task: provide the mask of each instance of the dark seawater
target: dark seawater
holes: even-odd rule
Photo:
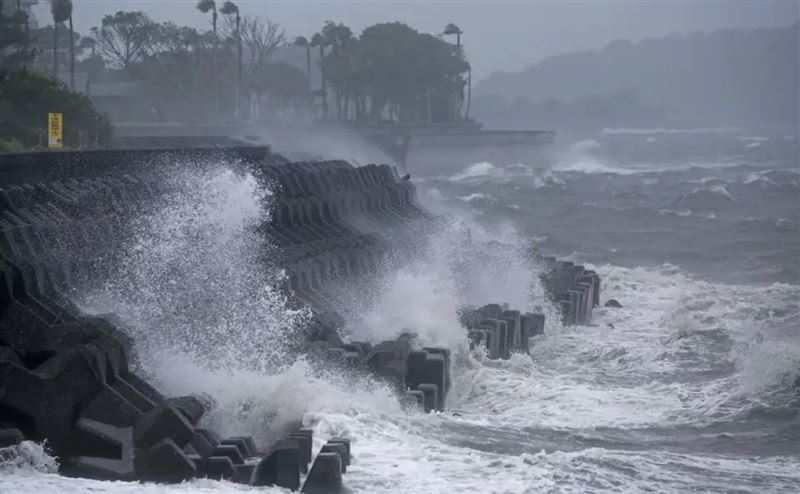
[[[501,166],[488,163],[467,164],[452,176],[417,181],[421,203],[457,218],[430,242],[424,259],[387,276],[384,289],[371,306],[355,305],[346,331],[349,336],[379,341],[413,328],[424,343],[446,345],[454,349],[453,384],[445,413],[426,415],[401,409],[391,391],[378,384],[313,374],[302,359],[274,373],[239,363],[263,358],[257,346],[226,348],[227,361],[206,362],[193,349],[193,340],[216,330],[251,341],[265,324],[278,329],[298,323],[277,295],[262,287],[279,274],[252,275],[254,241],[246,226],[267,214],[253,180],[224,171],[198,179],[171,204],[144,218],[121,279],[106,282],[114,289],[84,295],[99,310],[113,310],[129,321],[152,377],[166,393],[207,392],[220,403],[205,420],[229,435],[245,433],[261,438],[300,415],[316,431],[317,445],[332,434],[351,436],[355,460],[344,479],[350,493],[728,492],[800,493],[800,165],[797,134],[724,131],[610,131],[565,147],[549,169],[536,162]],[[602,301],[616,297],[623,309],[596,308],[591,325],[565,328],[556,322],[522,253],[508,246],[530,247],[592,266],[603,276]],[[460,305],[504,301],[525,311],[541,305],[549,315],[545,336],[534,339],[530,355],[513,355],[509,361],[489,361],[478,351],[470,352],[454,313]],[[54,462],[37,445],[27,444],[0,468],[1,492],[241,492],[249,489],[228,483],[200,480],[176,486],[67,479],[54,474]],[[234,286],[230,297],[216,297],[219,311],[240,313],[235,320],[211,316],[197,322],[175,308],[175,301],[205,300],[205,279],[197,266],[218,262],[219,286]],[[181,349],[153,336],[167,331],[184,339]],[[279,344],[281,330],[270,337]]]
[[[734,130],[684,132],[609,130],[565,148],[552,167],[478,163],[453,176],[420,181],[421,194],[434,209],[468,215],[500,237],[511,228],[525,233],[544,254],[562,255],[597,268],[604,280],[603,300],[616,297],[626,308],[599,310],[591,327],[564,330],[534,344],[532,367],[499,366],[507,393],[476,395],[467,401],[504,418],[471,424],[449,424],[449,441],[474,449],[530,459],[531,468],[553,469],[549,490],[557,492],[800,492],[800,158],[797,134],[752,135]]]
[[[453,208],[466,201],[470,212],[485,224],[508,222],[537,239],[543,252],[574,254],[589,262],[627,266],[673,264],[703,277],[723,281],[749,283],[796,282],[800,279],[800,166],[797,136],[784,132],[768,137],[732,131],[676,133],[620,130],[601,134],[594,139],[577,142],[559,154],[554,168],[543,170],[525,165],[497,167],[487,163],[478,164],[453,177],[421,183],[428,195],[442,194]]]

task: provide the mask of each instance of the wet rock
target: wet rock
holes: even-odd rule
[[[212,457],[228,457],[234,465],[241,464],[244,462],[244,457],[239,449],[236,445],[227,444],[218,444],[212,452]]]
[[[340,456],[341,460],[341,469],[342,473],[346,473],[347,459],[348,457],[347,452],[347,448],[345,444],[330,441],[321,447],[320,453],[336,453]]]
[[[277,486],[293,490],[300,489],[300,456],[303,454],[299,451],[298,440],[282,440],[275,444],[268,455],[259,462],[254,471],[251,483],[255,486]]]
[[[184,415],[171,405],[164,403],[153,410],[141,416],[134,427],[134,444],[139,449],[143,449],[163,439],[168,438],[172,439],[181,448],[191,441],[194,434],[194,429]]]
[[[413,389],[423,390],[418,386],[421,384],[434,384],[436,387],[436,398],[433,404],[433,409],[438,410],[443,410],[445,396],[443,392],[447,389],[448,379],[448,367],[447,365],[449,354],[444,352],[438,353],[434,353],[427,351],[416,351],[410,353],[407,360],[408,370],[406,384]],[[426,402],[426,409],[428,405]]]
[[[312,459],[313,438],[310,431],[299,430],[293,433],[288,436],[287,439],[291,439],[296,441],[298,446],[300,471],[303,473],[308,473],[308,465]]]
[[[327,452],[319,454],[316,458],[303,487],[301,492],[305,494],[339,494],[342,490],[342,459],[338,453]]]
[[[437,385],[430,383],[422,383],[417,385],[416,389],[422,392],[424,396],[424,408],[425,412],[430,412],[436,410],[439,400],[439,389]]]
[[[345,465],[349,466],[351,463],[351,443],[349,438],[344,438],[339,437],[335,438],[332,438],[326,443],[331,444],[341,444],[345,446],[345,455],[343,458]]]
[[[199,398],[192,396],[183,396],[185,397],[172,398],[168,399],[167,403],[175,408],[182,413],[185,418],[193,425],[197,424],[205,412],[206,410],[204,404]]]
[[[138,479],[145,481],[177,483],[192,478],[196,475],[196,467],[194,461],[190,459],[172,439],[165,438],[146,449],[137,453],[135,459],[135,467]]]
[[[615,308],[623,308],[622,304],[615,299],[609,299],[609,300],[605,302],[604,306],[606,307]]]
[[[189,445],[193,447],[197,454],[202,458],[207,458],[212,456],[214,448],[216,445],[209,442],[207,438],[202,434],[196,431],[191,440]]]
[[[213,456],[204,460],[204,473],[207,478],[215,480],[226,480],[235,479],[237,475],[236,467],[228,456]]]
[[[6,429],[0,429],[0,448],[11,446],[18,444],[24,440],[24,436],[20,430],[15,428],[8,428]]]
[[[64,475],[73,476],[89,477],[108,480],[132,480],[136,475],[134,458],[133,435],[130,427],[117,427],[97,421],[85,419],[79,419],[70,438],[70,455],[61,463],[59,471]]]

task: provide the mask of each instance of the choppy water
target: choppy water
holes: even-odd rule
[[[316,373],[303,361],[286,359],[287,335],[303,322],[303,313],[288,312],[279,296],[269,288],[281,274],[273,269],[254,269],[253,249],[268,249],[268,240],[255,235],[254,222],[267,212],[269,198],[248,178],[220,169],[204,177],[185,178],[179,193],[144,216],[119,277],[85,296],[87,306],[118,312],[136,334],[140,352],[157,383],[168,393],[208,392],[219,404],[207,420],[227,433],[249,433],[266,442],[300,414],[317,432],[318,441],[332,434],[351,436],[355,458],[344,480],[352,493],[707,492],[799,492],[800,488],[800,182],[797,135],[751,135],[731,129],[713,132],[609,131],[566,148],[553,169],[522,165],[473,164],[450,176],[418,181],[421,198],[430,208],[460,217],[429,243],[425,257],[386,278],[385,288],[375,305],[350,316],[348,334],[380,341],[411,327],[426,341],[455,349],[454,385],[444,414],[405,413],[388,390],[366,379],[357,381]],[[469,353],[453,311],[462,303],[508,301],[521,309],[543,304],[540,289],[522,254],[491,242],[525,245],[533,239],[544,253],[569,256],[598,270],[604,281],[602,299],[617,298],[625,308],[596,310],[592,326],[563,328],[549,318],[546,335],[535,340],[531,357],[516,355],[509,361],[488,361],[478,352]],[[1,492],[235,492],[257,490],[224,482],[196,481],[177,486],[98,482],[53,475],[54,463],[37,445],[25,444],[0,470]],[[209,358],[203,347],[208,333],[233,335],[221,357]],[[219,295],[208,297],[211,277]]]

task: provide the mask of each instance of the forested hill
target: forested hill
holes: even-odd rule
[[[551,57],[519,73],[495,73],[475,86],[473,96],[474,116],[492,126],[514,127],[535,125],[548,127],[591,128],[601,126],[714,126],[797,125],[798,114],[800,21],[791,25],[753,30],[728,30],[644,40],[638,43],[614,41],[603,49]]]

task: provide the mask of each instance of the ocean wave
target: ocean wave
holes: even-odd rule
[[[681,195],[673,201],[670,207],[672,209],[688,210],[702,212],[715,211],[719,211],[726,208],[735,201],[725,185],[713,185],[715,186],[704,188],[696,188],[686,194]]]
[[[568,147],[566,151],[559,153],[556,165],[551,169],[556,172],[569,173],[608,174],[626,176],[648,174],[677,173],[698,170],[723,170],[738,167],[745,164],[740,157],[736,156],[721,157],[713,160],[699,161],[695,159],[670,162],[652,162],[632,161],[622,164],[612,161],[604,155],[603,145],[596,140],[588,139],[575,142]]]
[[[49,454],[46,445],[29,441],[23,441],[22,443],[4,448],[0,448],[0,487],[3,483],[3,477],[19,471],[25,472],[54,473],[58,472],[58,464],[57,459]]]
[[[567,150],[559,155],[556,166],[552,168],[553,171],[564,172],[577,172],[591,174],[613,174],[624,175],[638,173],[634,170],[630,170],[609,165],[605,161],[601,156],[602,146],[597,140],[590,139],[575,142],[569,146]]]
[[[451,218],[450,222],[444,223],[437,233],[426,240],[425,248],[420,251],[412,262],[400,269],[392,270],[379,277],[379,289],[374,300],[364,300],[363,294],[346,298],[353,301],[352,306],[341,308],[347,319],[344,336],[353,340],[363,339],[374,342],[395,338],[404,331],[415,332],[421,344],[432,346],[441,345],[456,349],[465,342],[467,334],[458,321],[457,313],[462,305],[482,305],[491,301],[505,302],[522,310],[532,309],[535,299],[541,304],[545,303],[543,288],[526,255],[518,246],[525,244],[514,227],[508,223],[495,224],[491,231],[465,218]]]
[[[657,211],[659,214],[667,216],[671,215],[681,217],[685,217],[683,218],[694,216],[711,220],[716,219],[716,215],[712,213],[700,213],[692,211],[687,209],[674,211],[669,209],[661,209]]]
[[[495,200],[491,195],[482,193],[473,193],[466,196],[460,196],[456,198],[464,202],[483,201],[488,201]]]
[[[739,136],[737,139],[742,142],[747,143],[762,143],[770,141],[770,139],[766,137],[756,136]]]
[[[768,179],[767,172],[752,172],[741,182],[745,185],[754,184],[758,184],[764,186],[773,186],[777,184],[769,178]]]
[[[668,134],[723,134],[740,132],[742,130],[737,127],[713,127],[711,128],[605,128],[600,132],[603,134],[631,134],[635,135]]]
[[[469,166],[458,173],[451,176],[446,179],[452,182],[456,182],[483,177],[502,177],[506,176],[506,173],[502,167],[497,167],[491,163],[487,162],[480,162]]]

